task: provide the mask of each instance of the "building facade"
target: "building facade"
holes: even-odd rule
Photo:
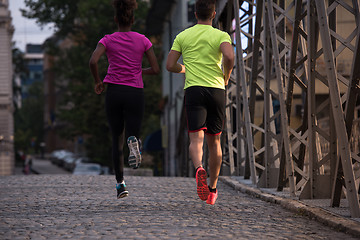
[[[13,100],[12,77],[13,72],[12,61],[12,38],[14,30],[11,16],[9,9],[9,4],[8,0],[0,0],[0,72],[0,142],[0,176],[9,175],[13,174],[15,165],[14,154],[14,141]]]
[[[27,44],[26,47],[26,51],[24,57],[25,62],[27,70],[28,70],[28,76],[24,77],[21,82],[22,98],[24,99],[28,97],[28,89],[33,83],[38,82],[43,82],[43,65],[44,56],[42,46],[41,44]]]
[[[156,35],[161,36],[162,48],[162,73],[163,78],[162,85],[162,93],[166,103],[161,120],[162,138],[162,145],[164,149],[164,175],[169,176],[179,176],[184,175],[182,172],[183,167],[178,165],[182,165],[178,158],[182,154],[186,154],[187,148],[182,148],[180,155],[177,144],[182,123],[181,119],[183,107],[184,86],[185,74],[177,74],[171,73],[166,70],[166,57],[172,46],[173,41],[178,33],[195,24],[195,16],[194,14],[195,0],[181,0],[177,1],[159,0],[155,0],[152,5],[147,20],[147,35],[151,36]]]

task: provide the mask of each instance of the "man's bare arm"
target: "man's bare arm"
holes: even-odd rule
[[[233,69],[234,63],[234,52],[233,48],[231,44],[227,42],[223,42],[220,46],[220,49],[223,55],[223,68],[225,85],[227,85],[230,78],[231,73]]]
[[[181,55],[181,53],[177,51],[171,50],[168,55],[166,65],[166,69],[171,72],[178,73],[185,73],[185,66],[177,62]]]

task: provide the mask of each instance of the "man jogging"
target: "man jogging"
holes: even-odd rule
[[[216,188],[222,161],[222,154],[220,138],[222,130],[225,114],[225,87],[228,83],[234,62],[234,53],[230,36],[226,33],[212,27],[212,22],[215,17],[215,0],[197,0],[195,7],[195,16],[198,24],[185,30],[178,34],[168,55],[166,67],[168,71],[176,73],[185,73],[185,104],[187,119],[190,142],[189,150],[196,172],[197,191],[199,198],[209,204],[214,205],[219,193]],[[207,183],[207,174],[202,165],[203,145],[204,136],[205,136],[209,151],[209,172],[210,177],[209,186]],[[182,54],[184,65],[177,62]]]

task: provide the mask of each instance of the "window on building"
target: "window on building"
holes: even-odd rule
[[[34,75],[34,80],[42,80],[42,72],[35,72]]]

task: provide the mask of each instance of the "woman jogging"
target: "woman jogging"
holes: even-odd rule
[[[166,67],[168,71],[178,73],[185,73],[185,104],[188,127],[190,142],[189,148],[190,156],[196,169],[197,192],[200,199],[209,204],[214,205],[218,196],[218,192],[216,188],[222,161],[222,153],[220,140],[225,114],[225,86],[228,82],[231,74],[234,62],[234,52],[231,43],[230,35],[212,27],[212,22],[215,17],[215,0],[197,0],[195,7],[195,14],[197,21],[196,25],[185,30],[178,34],[168,55]],[[207,183],[207,174],[202,164],[204,132],[209,151],[209,169],[210,177],[209,186]],[[177,62],[182,54],[184,65]]]
[[[131,31],[131,27],[134,21],[134,11],[137,7],[136,0],[114,0],[113,4],[115,11],[115,20],[118,26],[118,31],[103,37],[99,42],[89,61],[90,70],[95,81],[95,94],[101,94],[104,90],[103,82],[107,84],[107,89],[105,99],[105,107],[108,121],[112,136],[112,158],[114,166],[116,180],[117,198],[127,197],[128,193],[123,176],[124,170],[124,161],[123,146],[126,137],[129,150],[129,166],[133,168],[138,168],[141,162],[141,154],[139,144],[139,135],[144,109],[144,98],[142,74],[158,74],[160,70],[150,41],[144,35]],[[106,52],[109,64],[107,74],[102,83],[98,73],[98,60]],[[151,67],[142,69],[142,60],[145,53]]]

